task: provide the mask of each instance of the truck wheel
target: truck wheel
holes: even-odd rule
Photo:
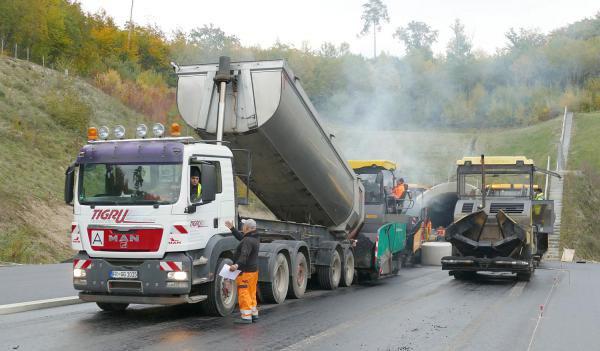
[[[347,250],[346,254],[344,258],[344,263],[342,266],[342,272],[340,284],[341,286],[348,287],[352,285],[354,278],[355,273],[354,262],[354,256],[352,250]]]
[[[96,302],[97,306],[104,311],[111,312],[121,312],[125,310],[128,306],[130,304],[126,303],[110,303]]]
[[[213,316],[225,316],[231,314],[235,306],[237,299],[237,289],[235,281],[226,280],[218,274],[225,264],[234,264],[231,260],[226,258],[222,258],[218,260],[215,278],[212,282],[200,285],[200,295],[206,295],[207,299],[199,303],[199,306],[204,313]]]
[[[453,271],[453,275],[455,279],[460,280],[471,280],[475,279],[476,275],[476,272],[466,271]]]
[[[275,265],[271,273],[270,282],[263,282],[259,284],[260,292],[264,301],[279,304],[284,301],[288,292],[289,280],[289,268],[287,260],[284,254],[280,253],[276,256]]]
[[[331,259],[329,266],[317,266],[317,274],[319,282],[321,288],[329,290],[333,290],[337,288],[339,284],[341,277],[342,270],[341,269],[341,261],[339,253],[337,250],[334,250]]]
[[[309,274],[307,261],[306,257],[303,253],[299,252],[296,257],[294,267],[292,267],[292,276],[290,281],[288,290],[287,297],[297,299],[302,298],[306,290],[307,285],[308,281],[308,274]]]
[[[522,281],[529,282],[531,278],[532,273],[530,272],[526,272],[528,273],[517,273],[517,279],[518,281]]]

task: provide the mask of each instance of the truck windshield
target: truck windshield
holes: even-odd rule
[[[83,164],[80,168],[78,196],[80,204],[111,205],[139,205],[172,204],[178,200],[180,191],[182,164],[145,164],[141,165],[129,164],[125,165],[115,164]]]
[[[485,180],[485,186],[486,196],[495,197],[531,197],[530,182],[530,174],[515,174],[503,173],[499,174],[491,173],[486,173]],[[464,197],[481,197],[481,174],[460,174],[460,195]]]
[[[380,203],[382,202],[382,186],[381,188],[382,177],[378,177],[378,174],[359,174],[358,176],[362,183],[365,189],[365,203],[369,204]]]

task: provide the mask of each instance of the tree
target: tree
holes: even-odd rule
[[[381,30],[381,22],[389,22],[389,18],[387,10],[387,6],[384,4],[382,0],[369,0],[363,5],[363,13],[361,17],[363,24],[363,28],[360,35],[366,35],[372,26],[373,35],[374,43],[373,41],[374,59],[377,55],[376,48],[376,33]]]
[[[406,27],[399,27],[393,35],[393,37],[398,39],[403,42],[408,52],[413,53],[419,52],[428,58],[432,58],[433,54],[431,48],[432,44],[437,41],[438,31],[433,29],[423,22],[415,21],[410,21]]]
[[[241,45],[239,38],[234,35],[228,35],[218,27],[216,27],[211,23],[210,25],[196,28],[191,30],[190,37],[190,43],[208,51],[215,52],[219,52],[227,49],[240,47]]]
[[[456,19],[453,25],[450,26],[453,36],[447,46],[447,56],[448,60],[461,61],[471,57],[472,44],[470,39],[465,33],[464,26],[459,19]]]
[[[520,28],[518,32],[513,28],[510,29],[505,35],[509,42],[507,47],[511,50],[515,51],[521,51],[532,48],[539,47],[545,44],[546,40],[545,36],[538,31],[533,29]]]

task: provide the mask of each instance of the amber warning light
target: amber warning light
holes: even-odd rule
[[[170,135],[173,136],[177,136],[177,137],[181,135],[181,128],[179,124],[177,123],[172,123],[170,129]]]
[[[92,127],[88,128],[88,140],[97,140],[98,138],[98,132],[96,128],[95,127]]]

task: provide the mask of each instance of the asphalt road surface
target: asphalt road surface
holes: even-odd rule
[[[72,282],[72,263],[66,263],[62,264],[30,265],[20,265],[0,266],[0,305],[62,297],[72,296],[76,296],[77,292],[73,289]]]
[[[597,334],[600,323],[600,265],[545,263],[528,283],[517,282],[511,277],[484,277],[476,281],[463,282],[455,280],[437,267],[405,269],[396,277],[382,280],[368,286],[359,285],[334,291],[314,291],[301,300],[290,300],[281,305],[263,305],[260,322],[250,325],[233,325],[234,316],[219,318],[201,316],[189,306],[167,307],[134,306],[122,314],[102,312],[92,303],[0,316],[0,350],[212,350],[403,350],[598,350]]]

